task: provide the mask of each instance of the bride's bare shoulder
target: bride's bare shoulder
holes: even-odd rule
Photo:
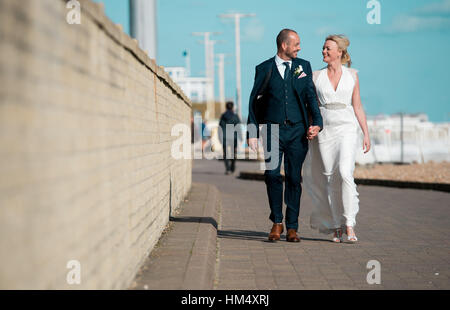
[[[313,79],[314,83],[316,81],[318,77],[322,70],[323,72],[323,70],[327,68],[325,67],[323,68],[322,68],[318,70],[313,71]]]
[[[359,72],[359,70],[354,68],[346,68],[353,74],[355,74]]]
[[[357,77],[357,73],[360,71],[354,68],[347,68],[349,72],[350,72],[352,76],[356,83]]]

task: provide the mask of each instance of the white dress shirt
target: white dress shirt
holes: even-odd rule
[[[287,61],[282,59],[277,55],[276,54],[275,59],[276,65],[281,76],[284,80],[284,75],[286,67],[285,68],[284,62],[288,62],[289,64],[290,69],[292,69],[292,60]]]

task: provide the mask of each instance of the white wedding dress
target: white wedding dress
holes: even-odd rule
[[[352,105],[352,96],[356,78],[356,70],[342,66],[342,75],[335,91],[327,75],[327,68],[313,72],[313,78],[317,93],[320,111],[323,118],[323,129],[316,138],[309,142],[309,150],[303,166],[303,184],[312,199],[313,209],[310,220],[311,227],[323,233],[332,233],[337,228],[356,225],[355,218],[359,210],[359,201],[353,176],[355,162],[355,158],[359,140],[359,126]]]

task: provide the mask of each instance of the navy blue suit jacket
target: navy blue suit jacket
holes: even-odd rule
[[[318,105],[316,94],[316,90],[312,78],[312,70],[309,62],[300,58],[294,58],[292,62],[291,72],[293,81],[293,85],[297,101],[304,118],[306,130],[311,126],[309,125],[318,126],[322,129],[323,127],[323,122]],[[268,72],[274,66],[275,56],[269,59],[256,66],[254,85],[250,97],[248,119],[247,124],[255,124],[257,129],[258,136],[259,138],[259,123],[256,117],[255,107],[254,103],[261,91],[266,76]],[[304,72],[307,76],[299,79],[295,74],[295,70],[300,64]],[[279,74],[279,72],[272,70],[272,74]],[[310,116],[313,123],[310,124]],[[266,119],[271,119],[269,115]],[[270,102],[266,102],[266,104],[271,104]],[[251,135],[247,137],[252,137]]]

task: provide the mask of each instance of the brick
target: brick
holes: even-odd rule
[[[0,153],[2,157],[0,165],[0,248],[9,250],[0,252],[0,288],[17,289],[65,289],[76,288],[66,284],[67,260],[79,259],[82,267],[82,283],[78,288],[114,289],[127,287],[145,258],[157,242],[168,220],[170,202],[173,210],[177,209],[191,187],[191,160],[174,160],[170,155],[170,147],[175,138],[170,135],[171,127],[178,123],[190,124],[191,105],[187,98],[162,70],[151,60],[89,0],[82,0],[82,25],[68,25],[65,21],[66,14],[65,1],[44,0],[37,2],[7,0],[1,1],[0,20],[0,54]]]

